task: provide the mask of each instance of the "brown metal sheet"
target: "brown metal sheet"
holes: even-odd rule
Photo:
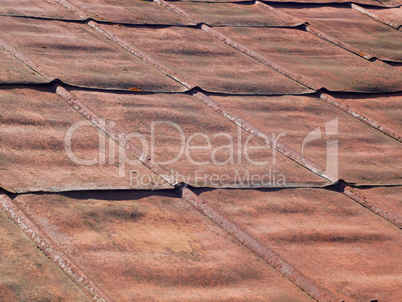
[[[91,301],[53,262],[52,262],[23,234],[19,228],[8,219],[4,212],[0,210],[0,253],[1,257],[0,266],[0,300],[5,302],[30,301]]]
[[[184,182],[198,187],[269,186],[320,185],[326,185],[327,181],[304,168],[274,150],[272,146],[263,143],[202,103],[194,97],[177,94],[155,94],[149,95],[121,94],[81,91],[76,90],[71,92],[76,96],[91,110],[108,121],[114,121],[115,129],[126,136],[135,135],[133,140],[141,149],[145,158],[149,158],[166,168],[168,175],[172,175],[177,182]],[[284,176],[286,180],[282,183],[280,174]],[[252,150],[249,145],[261,148]],[[138,175],[136,179],[141,180],[142,176]],[[260,182],[263,175],[265,181]],[[143,136],[142,141],[137,138]],[[155,146],[152,154],[152,146]],[[254,181],[251,179],[254,174]]]
[[[392,64],[393,63],[389,64],[393,67],[392,68],[401,74],[402,74],[402,64],[400,63]]]
[[[382,23],[351,8],[331,7],[327,6],[308,8],[299,8],[296,6],[289,8],[280,8],[280,9],[293,16],[309,22],[311,26],[329,35],[360,49],[380,59],[399,62],[402,62],[402,32]]]
[[[0,8],[0,15],[17,16],[25,16],[46,18],[63,19],[67,19],[71,20],[78,19],[76,16],[63,7],[58,4],[53,0],[2,0]]]
[[[47,83],[48,81],[40,75],[31,69],[21,62],[11,54],[0,47],[0,84],[34,84]]]
[[[402,155],[400,151],[400,143],[352,117],[320,99],[307,96],[279,96],[265,97],[249,96],[245,97],[233,96],[212,96],[215,100],[234,113],[245,119],[267,133],[275,133],[276,137],[280,137],[280,142],[285,143],[325,169],[327,164],[327,159],[334,163],[336,162],[328,154],[328,143],[337,141],[338,147],[338,160],[339,178],[351,183],[368,184],[402,184],[401,174],[402,168],[401,163]],[[337,130],[333,134],[327,133],[325,126],[332,121],[337,124]],[[309,137],[314,139],[307,143]],[[303,141],[306,143],[303,151]]]
[[[234,2],[232,3],[241,2],[246,2],[243,0],[233,0],[229,1],[227,0],[207,0],[209,1],[203,0],[179,0],[182,2],[210,2],[214,3],[225,2]],[[178,1],[174,0],[168,0],[165,2],[171,2],[175,3]]]
[[[402,7],[397,7],[399,8],[389,8],[385,9],[377,8],[378,9],[370,8],[363,8],[367,11],[379,17],[389,21],[393,22],[394,25],[398,26],[402,26]]]
[[[98,1],[100,0],[70,0],[68,1],[89,15],[88,16],[96,20],[122,23],[137,24],[153,24],[176,25],[192,25],[193,23],[186,19],[181,17],[170,11],[151,1],[136,0],[130,1],[119,0],[117,1],[104,0]]]
[[[176,72],[190,82],[208,91],[228,93],[263,94],[276,94],[280,93],[287,94],[296,94],[310,91],[309,89],[291,80],[215,39],[199,29],[174,27],[162,28],[129,28],[117,26],[107,26],[117,35]]]
[[[358,191],[368,199],[380,205],[385,209],[397,216],[402,217],[402,198],[401,200],[402,192],[402,186],[385,186],[383,187],[367,187],[359,188]]]
[[[309,4],[320,3],[318,4],[341,3],[345,3],[352,2],[358,4],[363,4],[375,6],[389,7],[393,7],[402,5],[402,2],[399,0],[352,0],[354,1],[346,0],[295,0],[276,0],[272,2],[283,2],[285,3],[288,2],[292,3],[292,2]],[[270,4],[271,1],[266,0],[265,3]]]
[[[364,59],[313,35],[307,32],[296,29],[266,28],[258,28],[232,27],[218,29],[230,38],[246,46],[250,49],[256,51],[281,66],[300,75],[311,79],[328,89],[334,91],[375,92],[380,92],[399,91],[401,87],[402,76],[400,74]]]
[[[79,114],[53,93],[30,89],[8,89],[0,91],[0,122],[1,126],[0,139],[0,186],[12,192],[39,191],[62,191],[86,189],[125,189],[136,188],[140,189],[169,188],[167,184],[155,175],[148,183],[144,182],[140,185],[130,181],[130,169],[134,169],[144,174],[149,174],[148,169],[139,162],[135,164],[133,158],[127,153],[122,152],[115,143],[102,135]],[[66,141],[71,141],[71,148],[66,148]],[[71,126],[78,125],[75,131]],[[86,162],[81,160],[91,160],[94,162]],[[112,151],[116,154],[111,159]],[[127,154],[127,162],[123,156]]]
[[[353,95],[335,94],[336,98],[340,100],[344,104],[349,106],[353,110],[369,118],[378,122],[382,125],[394,130],[401,135],[402,131],[401,117],[402,115],[402,94],[388,95]]]
[[[46,72],[68,84],[87,87],[115,89],[129,89],[135,86],[137,90],[150,91],[185,91],[183,86],[124,50],[100,34],[96,33],[84,24],[58,21],[51,21],[6,17],[0,17],[0,36],[4,37],[5,41],[11,44],[18,50],[41,67]]]
[[[399,229],[342,194],[324,189],[309,189],[305,188],[267,191],[247,190],[217,190],[201,193],[200,196],[246,231],[269,247],[319,285],[327,289],[340,299],[347,301],[368,301],[376,299],[380,301],[397,301],[402,298],[400,290],[402,283],[401,273],[402,263],[400,256],[402,249],[402,242]]]
[[[295,26],[303,22],[291,22],[280,17],[271,11],[256,4],[248,3],[225,3],[203,2],[193,2],[182,1],[178,2],[174,2],[174,6],[180,9],[186,13],[192,18],[200,21],[212,26],[291,26]]]
[[[79,193],[62,196],[58,195],[21,195],[15,199],[34,221],[49,235],[94,282],[115,301],[152,300],[175,301],[224,301],[228,300],[277,301],[312,301],[307,295],[218,227],[184,201],[168,193],[153,194],[149,192],[134,191],[129,193],[120,192],[110,193]]]

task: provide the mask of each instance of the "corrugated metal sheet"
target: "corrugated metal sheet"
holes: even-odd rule
[[[281,135],[280,141],[288,145],[300,153],[304,152],[304,156],[312,160],[325,169],[328,160],[332,156],[328,154],[327,143],[331,141],[337,141],[339,154],[338,163],[340,179],[361,184],[397,184],[401,183],[400,147],[399,143],[317,98],[305,96],[252,97],[226,96],[214,96],[215,99],[229,110],[249,121],[262,130],[268,133],[273,133],[277,136]],[[325,125],[333,120],[337,122],[337,134],[328,137],[325,131]],[[318,128],[321,136],[305,145],[303,150],[303,144],[312,132]]]
[[[0,15],[19,16],[24,16],[45,18],[64,19],[73,20],[78,18],[73,14],[64,8],[59,5],[53,0],[2,0],[0,8]]]
[[[0,46],[0,58],[1,62],[0,67],[0,84],[34,84],[47,83],[48,81],[36,72],[25,65],[8,52],[7,52],[2,48]]]
[[[402,186],[384,186],[382,187],[373,187],[359,188],[361,193],[369,199],[377,202],[378,204],[385,205],[388,210],[398,216],[402,218],[402,202],[401,198],[402,194]]]
[[[227,93],[264,94],[295,93],[303,93],[311,91],[307,88],[277,73],[263,65],[219,42],[199,29],[171,27],[163,28],[128,28],[110,25],[110,29],[122,38],[179,74],[195,85],[209,91]],[[232,81],[235,76],[236,81]]]
[[[237,27],[239,28],[222,28],[220,31],[236,41],[261,54],[276,63],[296,73],[311,79],[331,91],[381,92],[400,91],[402,78],[400,74],[392,71],[370,62],[317,37],[311,34],[297,29],[251,28]]]
[[[202,1],[152,1],[5,0],[0,12],[0,24],[0,188],[8,192],[0,192],[0,300],[23,301],[64,300],[86,301],[85,293],[92,300],[104,302],[142,300],[178,301],[371,301],[401,301],[401,194],[400,112],[401,68],[400,57],[397,26],[364,10],[383,12],[395,21],[396,1],[361,0],[356,2],[375,5],[337,4],[300,1],[266,2],[285,9],[290,15],[258,2]],[[180,129],[188,146],[208,148],[188,149],[177,161],[157,164],[177,155],[183,145]],[[249,145],[261,147],[267,136],[270,144],[266,150],[248,148],[249,160],[243,149],[250,138]],[[141,147],[149,151],[154,123],[154,151],[142,156]],[[338,161],[339,174],[327,170],[327,156],[333,169]],[[209,187],[240,186],[244,189],[214,189]],[[294,26],[310,18],[313,25]],[[141,134],[148,144],[145,148],[138,138]],[[371,59],[367,53],[375,55],[385,61]],[[71,153],[68,134],[72,134]],[[87,166],[82,159],[93,160]]]
[[[118,189],[141,188],[145,189],[160,188],[169,188],[169,186],[140,163],[135,164],[134,159],[129,153],[122,152],[114,141],[108,139],[54,93],[39,90],[25,89],[0,90],[1,125],[0,140],[0,186],[12,192],[37,191],[58,191],[100,189]],[[137,170],[140,174],[154,176],[147,182],[130,182],[130,170]],[[71,148],[66,147],[66,138],[71,137]],[[123,159],[126,154],[128,163]],[[115,156],[109,158],[114,152]],[[77,128],[73,132],[75,124]]]
[[[71,0],[69,2],[87,13],[88,17],[101,21],[105,21],[134,24],[153,24],[176,25],[191,25],[193,23],[183,18],[181,18],[172,12],[164,9],[157,4],[150,1],[143,1],[139,0],[131,1],[117,0],[119,1],[97,0],[86,1],[80,0]]]
[[[359,4],[369,5],[383,7],[392,7],[399,6],[402,4],[400,0],[355,0],[351,2],[353,2]],[[310,4],[319,3],[323,4],[340,3],[347,3],[352,1],[346,0],[295,0],[276,0],[272,2],[285,2],[283,3],[290,2],[304,4]],[[267,0],[266,3],[270,4],[271,2]]]
[[[390,21],[392,25],[394,25],[400,29],[402,25],[402,7],[397,7],[399,8],[378,9],[370,8],[363,8],[367,11],[375,16],[379,17],[383,19],[382,21],[385,22]]]
[[[184,87],[134,56],[128,53],[101,35],[97,34],[84,24],[66,22],[37,20],[6,17],[0,17],[1,36],[27,57],[37,64],[54,78],[59,79],[68,84],[86,87],[116,89],[128,89],[134,87],[139,90],[148,91],[185,91]]]
[[[174,175],[178,172],[177,182],[185,182],[195,186],[219,187],[250,186],[252,175],[266,175],[264,183],[255,182],[255,186],[281,186],[278,178],[281,173],[286,179],[285,186],[304,185],[324,185],[328,182],[277,152],[271,145],[264,144],[248,133],[207,107],[194,97],[176,94],[160,94],[144,95],[120,94],[80,91],[72,92],[91,110],[108,121],[114,121],[116,130],[128,136],[133,133],[137,133],[143,137],[144,144],[138,139],[133,140],[148,156],[152,156],[152,144],[154,148],[154,160],[160,163],[170,173]],[[248,149],[249,145],[260,149]],[[188,150],[186,146],[195,146]],[[277,178],[274,182],[274,170]],[[271,174],[271,182],[267,181]],[[219,180],[211,180],[218,176]],[[258,165],[254,162],[263,163]],[[242,182],[245,177],[246,181]]]
[[[323,7],[303,8],[283,8],[279,7],[279,9],[302,20],[306,21],[317,29],[322,31],[338,39],[362,50],[380,59],[399,62],[402,62],[402,54],[400,50],[402,47],[402,32],[396,30],[396,29],[381,23],[351,8],[346,8],[322,6]]]
[[[84,271],[97,284],[115,301],[150,300],[179,301],[226,301],[231,300],[276,301],[311,301],[313,300],[270,267],[265,265],[247,249],[237,243],[225,232],[216,228],[210,221],[182,200],[169,193],[153,194],[146,192],[133,191],[128,193],[79,193],[62,196],[58,195],[29,195],[19,196],[16,201],[25,207],[27,213]]]
[[[299,25],[303,22],[293,22],[282,18],[269,10],[251,2],[247,3],[225,3],[203,2],[197,2],[182,1],[178,2],[173,2],[174,6],[185,12],[189,16],[193,19],[202,20],[203,22],[213,26],[294,26]]]
[[[5,302],[24,301],[42,301],[46,300],[73,301],[91,301],[64,273],[57,268],[55,264],[46,257],[26,236],[17,226],[8,219],[4,212],[0,211],[0,251],[1,255],[0,268],[0,300]]]
[[[383,219],[376,217],[369,211],[339,193],[321,189],[290,189],[274,191],[238,190],[217,190],[201,193],[201,196],[251,234],[267,245],[318,283],[346,301],[399,300],[401,296],[399,289],[402,284],[399,276],[402,264],[398,259],[402,249],[400,230]]]
[[[402,94],[384,95],[375,95],[377,96],[369,95],[337,94],[336,97],[351,108],[358,112],[379,122],[381,125],[389,127],[396,130],[398,133],[402,133],[402,125],[400,122],[400,118],[402,114]]]

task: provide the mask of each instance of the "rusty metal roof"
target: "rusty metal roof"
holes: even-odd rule
[[[375,301],[402,301],[401,253],[402,249],[401,156],[402,51],[401,36],[402,4],[399,0],[313,1],[210,1],[4,0],[0,8],[0,301]]]
[[[316,189],[289,189],[269,192],[248,190],[238,191],[223,191],[219,190],[201,193],[200,196],[210,201],[211,205],[228,217],[236,222],[244,229],[277,252],[284,256],[290,263],[298,267],[301,271],[338,296],[350,297],[350,300],[361,300],[368,301],[374,297],[380,301],[391,300],[399,300],[400,294],[399,290],[400,282],[399,274],[402,264],[398,261],[388,261],[388,257],[397,258],[401,248],[400,229],[374,216],[364,208],[350,201],[346,196],[340,196],[338,192]],[[378,259],[386,260],[381,264],[381,277],[378,276]]]

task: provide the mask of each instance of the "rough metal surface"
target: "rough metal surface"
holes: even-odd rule
[[[272,145],[264,144],[256,138],[207,107],[194,97],[176,94],[162,94],[142,95],[89,92],[76,90],[71,92],[76,96],[91,110],[106,120],[115,122],[114,129],[128,136],[133,133],[143,136],[143,141],[135,137],[131,140],[140,147],[145,156],[152,156],[152,144],[154,148],[153,160],[162,164],[167,173],[175,176],[177,171],[180,176],[176,181],[188,183],[195,186],[227,187],[252,185],[251,180],[251,175],[267,175],[265,181],[266,185],[261,184],[256,181],[255,186],[281,186],[279,182],[279,174],[285,175],[286,181],[284,186],[305,185],[314,185],[321,186],[329,183],[325,180],[290,160],[275,150]],[[196,146],[181,154],[181,149],[186,146]],[[271,183],[268,184],[268,175],[271,175]],[[262,148],[252,150],[248,146]],[[265,163],[261,165],[252,164],[255,162]],[[276,181],[274,181],[274,170],[276,174]],[[211,180],[217,176],[219,180]],[[242,182],[246,175],[246,182]],[[157,121],[163,124],[152,123]]]
[[[94,301],[105,302],[111,302],[110,298],[85,275],[85,274],[47,235],[43,230],[38,227],[26,214],[24,210],[17,206],[13,200],[5,194],[0,194],[0,207],[15,224],[24,232],[26,236],[30,238],[45,255],[57,265],[60,269]]]
[[[185,202],[169,193],[153,194],[147,192],[133,191],[128,193],[78,193],[65,196],[55,195],[26,195],[17,197],[16,201],[23,207],[27,213],[83,270],[97,284],[115,301],[149,300],[180,301],[188,300],[197,301],[227,301],[231,300],[276,301],[312,301],[309,297],[298,289],[290,282],[268,266],[244,247],[233,241],[226,232],[218,229],[207,219]]]
[[[376,9],[371,7],[369,8],[362,7],[358,5],[352,4],[352,8],[356,9],[356,10],[369,16],[376,20],[395,28],[396,29],[400,29],[402,25],[402,9],[401,7],[393,8],[381,9],[383,8],[376,8]]]
[[[86,13],[87,13],[88,17],[101,21],[106,21],[122,23],[137,24],[152,24],[175,25],[192,25],[193,23],[185,19],[179,17],[175,14],[164,9],[151,1],[144,1],[138,0],[130,1],[118,0],[120,1],[100,0],[102,1],[96,0],[87,1],[79,0],[70,0],[69,2]]]
[[[187,188],[182,188],[182,198],[204,215],[210,219],[248,248],[274,268],[290,281],[303,290],[313,298],[318,301],[327,302],[338,301],[339,299],[330,292],[317,284],[273,251],[254,237],[245,231],[235,223],[223,215],[208,203],[207,201],[196,194],[191,190]]]
[[[360,192],[369,199],[374,201],[379,204],[386,207],[390,212],[402,218],[402,202],[401,198],[402,194],[402,186],[387,186],[383,187],[367,187],[359,188]]]
[[[321,189],[290,189],[271,191],[241,190],[217,190],[201,192],[200,196],[232,220],[290,262],[298,267],[301,271],[320,285],[346,301],[368,301],[373,299],[392,301],[401,299],[401,280],[399,276],[402,264],[399,255],[402,250],[400,230],[388,222],[374,214],[340,193]]]
[[[374,96],[370,95],[335,94],[336,98],[346,105],[350,108],[365,115],[366,116],[372,118],[383,125],[395,130],[400,134],[402,134],[402,125],[400,121],[400,118],[402,114],[402,94],[378,95]]]
[[[84,291],[94,301],[309,301],[401,301],[401,187],[400,116],[401,68],[398,24],[397,1],[362,0],[354,3],[370,3],[376,6],[308,2],[267,2],[283,11],[257,1],[201,1],[21,0],[4,0],[0,10],[0,187],[9,191],[0,195],[0,215],[0,301],[85,301]],[[88,165],[69,158],[67,135],[76,122],[85,124],[73,133],[72,150],[78,158],[95,160]],[[339,175],[327,167],[336,164],[335,146],[337,146]],[[183,145],[188,145],[178,160],[162,163],[181,152]],[[387,14],[390,18],[374,15],[371,10]],[[261,147],[269,142],[267,149],[251,149],[249,145]],[[213,188],[235,186],[243,189]]]
[[[171,3],[184,12],[193,19],[199,20],[212,26],[296,26],[303,22],[291,22],[264,8],[259,5],[250,3],[225,3],[203,2],[192,2],[183,1]]]
[[[36,72],[25,65],[16,58],[11,54],[0,47],[0,84],[37,84],[44,83],[49,82]]]
[[[289,70],[313,80],[319,84],[332,91],[382,92],[399,91],[401,87],[402,76],[398,73],[370,62],[319,38],[309,33],[296,29],[264,28],[250,28],[238,27],[236,28],[221,28],[219,31],[250,49],[258,52],[274,62]]]
[[[127,153],[121,151],[115,142],[110,140],[101,133],[72,108],[67,105],[63,100],[53,93],[38,90],[26,89],[7,89],[0,91],[1,124],[0,141],[0,186],[12,192],[35,191],[59,191],[91,189],[125,189],[138,187],[143,189],[162,188],[170,188],[167,184],[155,175],[150,181],[148,185],[130,185],[130,170],[134,169],[143,174],[154,174]],[[72,126],[80,122],[84,123],[70,134],[72,139],[71,150],[77,158],[76,162],[71,160],[65,148],[65,139]],[[126,155],[131,164],[127,163],[121,173],[119,169],[123,167],[123,155]],[[114,163],[108,158],[115,151]],[[88,161],[88,165],[81,164],[80,159]]]
[[[361,184],[401,184],[400,143],[360,122],[343,112],[331,106],[318,98],[306,96],[274,96],[270,97],[246,96],[242,97],[236,96],[212,96],[216,100],[228,109],[239,115],[267,133],[275,133],[276,137],[280,137],[280,141],[288,145],[305,156],[318,164],[325,169],[328,157],[327,142],[338,140],[339,164],[339,178],[344,180]],[[325,132],[325,124],[337,119],[337,134],[327,136]],[[310,133],[317,129],[318,128],[321,136],[305,145],[303,151],[303,143]]]
[[[402,62],[402,53],[400,50],[402,47],[402,32],[396,30],[396,29],[381,23],[351,8],[329,7],[328,6],[308,8],[300,8],[296,6],[280,8],[279,9],[291,15],[309,23],[312,26],[321,31],[362,50],[380,59],[391,61]]]
[[[1,256],[0,267],[0,300],[6,302],[29,301],[68,301],[91,301],[62,271],[37,248],[13,222],[12,223],[1,209],[0,211],[0,252]]]
[[[383,205],[379,199],[369,195],[369,199],[364,193],[364,191],[357,188],[354,188],[341,180],[337,185],[337,190],[369,210],[388,221],[393,224],[398,228],[402,229],[402,216],[401,216],[391,208],[389,208],[386,201]],[[375,187],[380,187],[379,185]]]
[[[286,3],[287,2],[294,2],[302,4],[313,4],[318,3],[322,4],[341,3],[346,3],[351,2],[359,4],[363,4],[367,5],[383,7],[394,7],[402,5],[401,1],[399,0],[356,0],[352,1],[346,0],[295,0],[276,0],[272,2],[282,2]],[[269,4],[271,3],[271,1],[266,0],[268,1],[263,1]]]
[[[399,30],[402,25],[402,8],[400,7],[398,8],[394,8],[385,10],[375,9],[377,10],[372,9],[368,9],[368,11],[372,12],[374,14],[385,19],[385,20],[389,20],[395,22],[398,26],[399,24]]]
[[[53,0],[2,0],[0,8],[0,15],[19,16],[39,17],[43,18],[66,19],[71,20],[78,19],[75,15],[71,13],[67,10],[59,5]]]
[[[199,29],[170,27],[157,29],[143,28],[126,28],[118,26],[109,26],[114,33],[168,67],[196,85],[208,91],[227,93],[264,94],[293,93],[297,94],[310,91],[309,89],[277,73],[243,54],[238,52],[214,39]],[[235,83],[233,77],[237,78]]]
[[[0,36],[31,60],[37,64],[54,78],[59,79],[68,84],[86,87],[116,89],[134,89],[146,91],[185,91],[184,87],[134,56],[128,53],[101,35],[97,34],[84,24],[66,22],[37,20],[6,17],[0,17]]]

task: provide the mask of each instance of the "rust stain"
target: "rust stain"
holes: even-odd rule
[[[135,92],[143,92],[144,90],[140,87],[130,87],[129,90]]]
[[[21,255],[16,249],[7,247],[5,255],[20,255],[12,272],[5,262],[0,263],[0,273],[20,280],[15,282],[0,280],[0,299],[34,300],[25,297],[34,291],[46,300],[48,287],[59,299],[86,301],[78,287],[95,300],[193,300],[312,301],[367,300],[373,298],[396,301],[400,282],[400,246],[401,210],[399,105],[401,76],[396,71],[402,61],[398,36],[400,8],[392,8],[398,1],[355,0],[356,3],[377,5],[366,10],[356,5],[332,5],[320,0],[313,6],[302,0],[290,4],[228,1],[183,1],[172,4],[161,0],[150,1],[6,0],[0,11],[0,83],[24,85],[20,88],[1,86],[0,185],[9,192],[60,191],[77,190],[60,194],[17,194],[14,200],[0,193],[1,208],[50,259],[22,268],[23,263],[31,263],[40,252]],[[187,185],[197,186],[195,180],[178,181],[167,172],[193,173],[198,167],[187,160],[161,165],[142,157],[138,142],[130,140],[127,145],[119,135],[136,131],[147,133],[151,120],[173,120],[183,126],[187,135],[202,132],[212,137],[219,130],[234,136],[252,134],[253,144],[260,146],[272,132],[287,134],[275,147],[283,169],[298,189],[206,189],[207,182],[190,189]],[[125,147],[130,159],[141,158],[137,174],[150,173],[158,180],[156,184],[120,192],[128,187],[112,175],[118,167],[78,167],[66,162],[63,152],[63,134],[71,123],[90,120],[89,131],[80,134],[76,142],[87,157],[96,152],[96,130],[115,147]],[[306,158],[298,150],[307,133],[335,117],[339,119],[341,133],[311,145]],[[324,171],[326,144],[332,138],[339,140],[340,177]],[[179,150],[172,130],[160,130],[162,139],[156,153],[164,159]],[[0,241],[25,240],[15,229],[12,236],[1,231],[14,227],[0,210]],[[203,165],[205,175],[227,172],[226,166]],[[80,88],[59,84],[34,89],[27,84],[47,83],[55,79]],[[244,163],[235,166],[241,170],[252,170],[259,176],[266,171]],[[335,182],[339,191],[304,187],[313,186],[322,187]],[[379,60],[371,62],[374,56],[396,66],[393,70]],[[150,188],[168,188],[177,190],[154,192]],[[50,269],[55,262],[65,274]],[[102,118],[109,118],[114,124],[102,125]],[[230,182],[227,187],[237,187],[237,182]],[[352,182],[369,187],[352,187]],[[90,192],[102,188],[106,192]],[[301,95],[315,91],[315,95]]]

